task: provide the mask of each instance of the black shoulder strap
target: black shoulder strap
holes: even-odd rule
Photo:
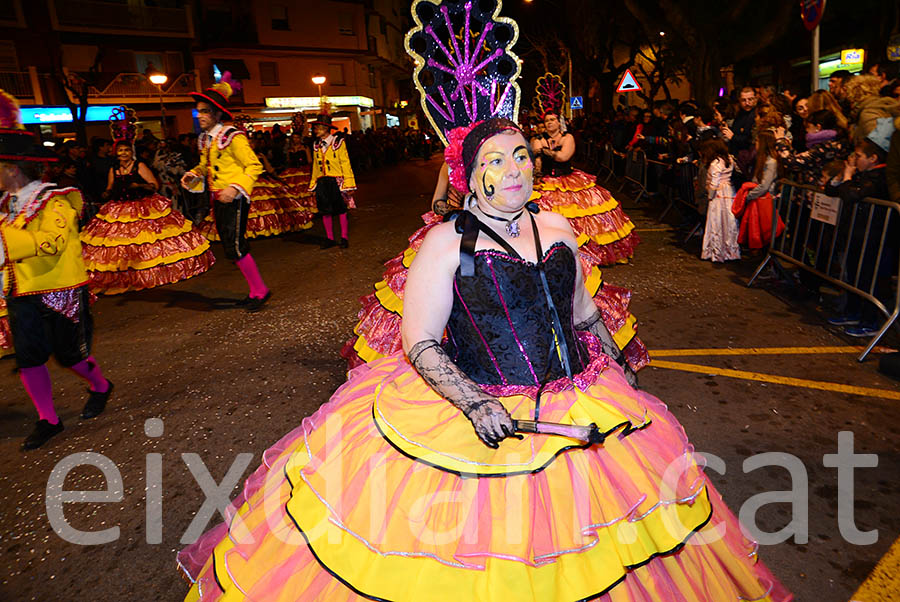
[[[463,211],[457,216],[455,224],[456,230],[462,234],[460,245],[460,273],[462,277],[473,277],[475,272],[474,265],[474,253],[479,231],[478,228],[478,222],[474,215],[467,211]]]
[[[554,333],[554,345],[558,356],[567,376],[571,379],[574,374],[569,359],[569,354],[563,326],[551,294],[549,284],[546,275],[542,248],[537,225],[533,215],[529,214],[531,220],[535,244],[538,263],[538,269],[545,298],[552,321],[551,327]]]
[[[478,229],[485,234],[504,249],[509,254],[517,259],[521,259],[521,257],[517,251],[506,241],[502,239],[499,235],[484,224],[473,215],[473,217],[477,224]]]

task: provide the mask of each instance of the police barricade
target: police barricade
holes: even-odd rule
[[[599,162],[598,169],[605,173],[603,178],[604,182],[616,177],[614,155],[614,151],[610,143],[605,144],[597,147],[599,158]]]
[[[749,287],[768,264],[773,263],[783,270],[783,264],[789,264],[860,299],[873,305],[884,318],[884,322],[858,358],[861,363],[895,323],[900,313],[900,291],[894,288],[890,278],[900,278],[900,204],[880,199],[867,198],[857,203],[843,207],[839,199],[825,196],[822,188],[781,180],[781,194],[775,197],[772,215],[772,233],[777,232],[779,216],[785,225],[781,236],[772,236],[767,255],[748,282]],[[886,292],[878,285],[886,281],[890,290]]]
[[[647,193],[646,185],[647,181],[647,164],[646,155],[644,151],[640,149],[635,149],[627,152],[625,163],[624,179],[618,190],[620,193],[629,183],[637,187],[638,193],[634,200],[635,202],[639,202],[642,196]]]

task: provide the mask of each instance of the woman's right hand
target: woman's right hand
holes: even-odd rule
[[[511,417],[506,409],[498,400],[489,398],[475,401],[465,413],[466,417],[472,422],[476,434],[483,443],[489,447],[497,450],[500,441],[507,437],[515,436],[515,428]]]

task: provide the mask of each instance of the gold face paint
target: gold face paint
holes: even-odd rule
[[[117,149],[117,156],[120,161],[129,161],[133,157],[133,153],[131,148],[126,144],[120,144]]]
[[[524,137],[518,132],[503,132],[488,139],[481,147],[476,162],[476,168],[473,172],[474,189],[480,201],[502,212],[519,211],[531,197],[533,185],[533,166]]]

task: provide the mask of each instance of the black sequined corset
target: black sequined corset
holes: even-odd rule
[[[561,242],[553,245],[543,254],[540,266],[524,260],[510,248],[505,252],[495,250],[461,251],[461,264],[454,278],[454,301],[447,327],[446,351],[456,364],[477,383],[485,385],[537,385],[584,371],[588,358],[587,350],[576,337],[573,325],[573,298],[576,274],[576,259],[568,246]],[[470,213],[464,212],[456,222],[459,231],[480,226],[481,233],[493,234]],[[462,247],[466,246],[466,235],[463,231]],[[556,323],[563,334],[558,338]],[[552,306],[548,301],[545,290],[549,292]]]
[[[542,159],[542,172],[546,175],[557,177],[563,176],[572,173],[572,168],[569,161],[560,162],[556,161],[549,157],[544,156]]]
[[[112,192],[112,199],[120,201],[127,201],[138,200],[146,197],[152,194],[152,190],[144,179],[138,172],[137,163],[135,163],[129,173],[120,173],[119,168],[115,168]]]

